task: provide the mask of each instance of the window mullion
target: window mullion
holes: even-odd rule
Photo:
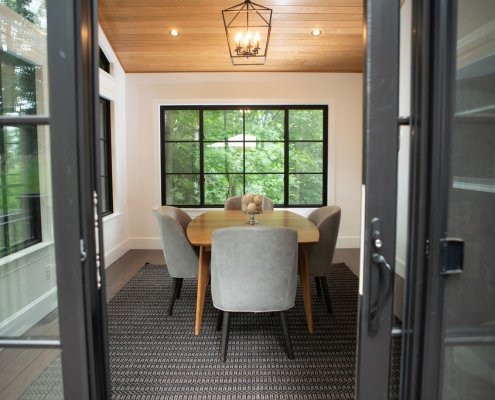
[[[284,207],[288,207],[289,201],[289,108],[285,106],[284,111]]]
[[[245,129],[246,119],[245,121],[246,114],[245,110],[242,111],[243,119],[243,168],[243,194],[246,193],[246,146]]]
[[[199,144],[200,158],[200,201],[201,207],[204,207],[206,202],[205,195],[205,189],[206,177],[204,169],[204,107],[199,108],[199,136],[200,146]]]

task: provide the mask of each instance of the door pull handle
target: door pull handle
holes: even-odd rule
[[[369,307],[368,330],[370,336],[374,336],[377,334],[380,327],[379,322],[379,317],[389,300],[393,292],[395,274],[393,269],[387,261],[384,256],[379,253],[382,246],[381,233],[381,222],[378,218],[374,218],[371,224],[373,245],[374,249],[371,258],[372,263],[378,266],[372,269],[371,273],[370,302]],[[383,271],[384,271],[388,277],[388,285],[386,291],[386,293],[381,302],[379,301],[381,290],[380,279]],[[372,276],[378,273],[378,276]]]

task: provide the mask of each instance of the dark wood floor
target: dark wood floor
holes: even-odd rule
[[[4,349],[0,354],[0,400],[17,400],[19,397],[36,378],[53,360],[59,354],[59,350],[23,349]],[[111,300],[115,295],[147,262],[153,264],[161,264],[165,263],[163,252],[159,250],[131,250],[105,270],[106,280],[107,303]],[[40,336],[58,336],[58,319],[55,312],[44,318],[24,335],[33,337]],[[334,263],[344,262],[357,276],[359,269],[359,249],[337,249],[334,256]]]

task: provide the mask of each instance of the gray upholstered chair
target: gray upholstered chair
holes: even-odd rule
[[[214,307],[220,310],[217,329],[222,325],[222,337],[220,353],[220,360],[225,362],[227,350],[231,313],[236,312],[268,313],[279,312],[288,358],[293,360],[294,356],[290,340],[288,322],[286,310],[294,307],[297,279],[298,234],[296,230],[279,227],[247,226],[219,229],[213,232],[212,239],[211,280],[211,290]]]
[[[182,284],[184,278],[198,278],[198,249],[191,244],[188,239],[186,233],[187,227],[191,220],[188,214],[179,208],[168,206],[158,207],[157,216],[163,250],[168,270],[172,278],[172,287],[170,295],[167,314],[172,316],[172,311],[175,299],[180,297],[180,293]]]
[[[227,198],[224,205],[224,209],[227,210],[241,210],[242,208],[242,196],[236,196],[228,198]],[[266,210],[273,210],[274,206],[273,202],[270,198],[266,197],[264,197],[263,204],[263,209]]]
[[[312,212],[308,217],[318,228],[320,236],[318,243],[308,246],[309,275],[314,277],[316,285],[318,296],[321,297],[321,291],[324,294],[328,313],[332,313],[332,306],[326,277],[330,271],[333,259],[338,235],[341,216],[341,210],[339,206],[324,206]]]

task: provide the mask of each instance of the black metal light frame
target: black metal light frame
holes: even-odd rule
[[[244,2],[222,11],[229,52],[233,66],[244,65],[266,65],[266,60],[271,30],[272,9],[254,3],[249,0],[245,0]],[[263,46],[254,47],[247,52],[242,50],[242,47],[237,47],[234,38],[238,29],[248,30],[257,28],[263,32],[262,39],[266,33],[266,40]]]

